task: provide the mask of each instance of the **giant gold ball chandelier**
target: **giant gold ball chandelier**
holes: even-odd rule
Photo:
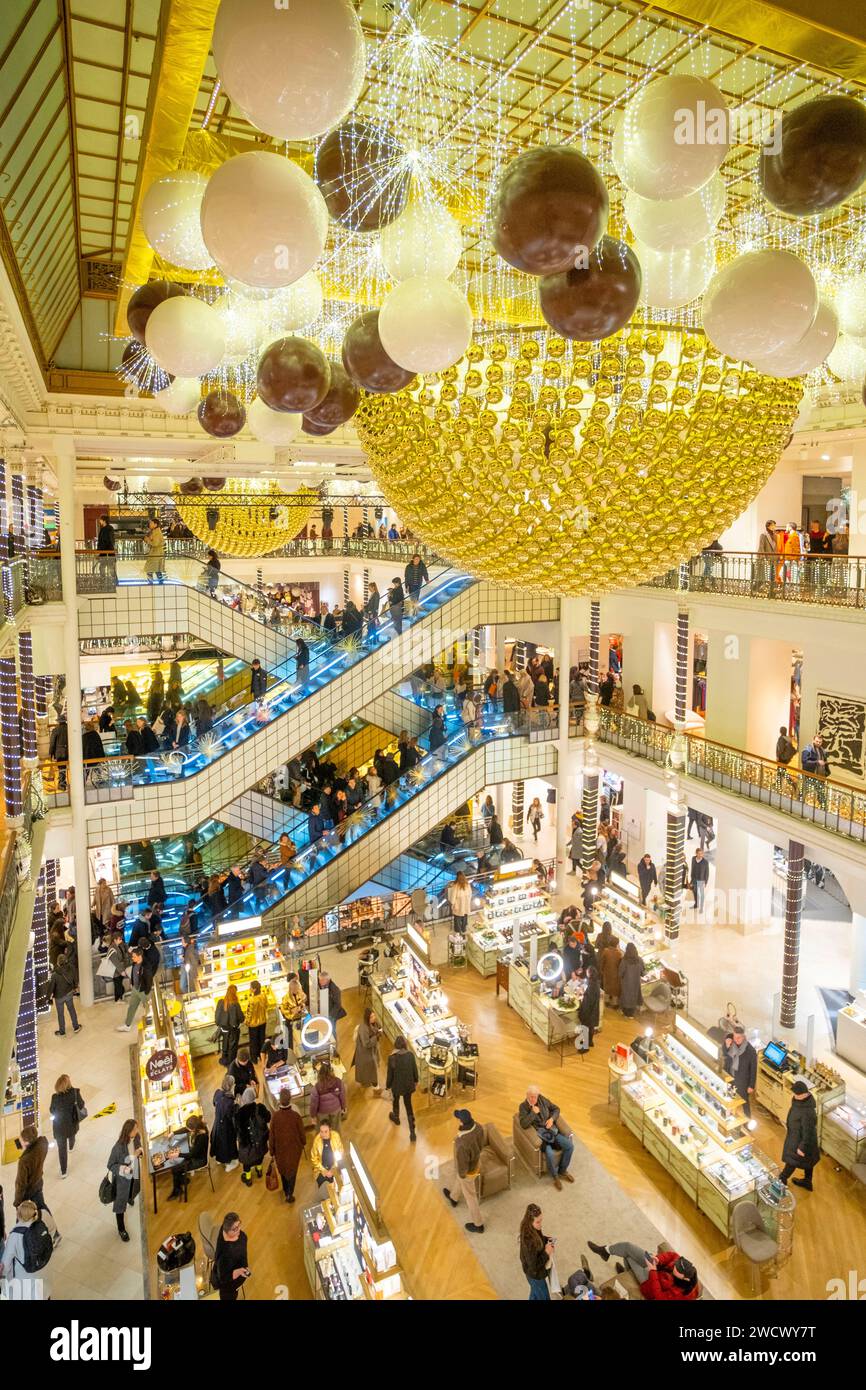
[[[174,490],[174,506],[183,523],[197,539],[220,553],[237,557],[256,557],[273,553],[292,541],[317,513],[319,502],[317,491],[310,489],[299,489],[294,495],[297,500],[289,505],[268,499],[285,497],[285,490],[274,481],[263,483],[241,479],[229,479],[219,494],[219,500],[210,500],[206,493],[189,498],[176,486]]]
[[[701,333],[634,325],[597,345],[572,344],[556,337],[530,337],[511,351],[505,341],[472,346],[461,363],[396,396],[365,396],[356,418],[358,433],[383,493],[412,531],[452,563],[497,583],[577,597],[644,582],[701,550],[736,518],[772,473],[792,427],[802,393],[801,382],[769,378],[717,354]]]

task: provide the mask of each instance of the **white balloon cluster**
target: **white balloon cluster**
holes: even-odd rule
[[[396,364],[415,373],[437,372],[455,364],[464,354],[471,341],[473,322],[471,307],[465,295],[448,279],[456,268],[462,252],[461,229],[447,209],[434,200],[422,199],[410,203],[401,215],[380,232],[380,248],[383,265],[396,284],[386,296],[379,314],[378,328],[383,347]]]
[[[660,77],[636,94],[626,107],[614,132],[612,153],[616,170],[627,191],[623,211],[636,240],[635,250],[642,269],[641,302],[652,308],[671,309],[682,307],[701,295],[709,283],[716,263],[712,237],[725,209],[726,189],[719,168],[729,148],[729,113],[722,94],[709,80],[684,74]]]
[[[772,248],[741,254],[714,275],[703,298],[703,326],[710,340],[719,351],[748,362],[769,376],[792,377],[812,371],[827,359],[836,341],[838,326],[835,310],[828,302],[819,300],[818,289],[810,268],[792,252]]]

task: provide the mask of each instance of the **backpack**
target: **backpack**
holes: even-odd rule
[[[40,1218],[28,1226],[19,1225],[13,1228],[13,1233],[19,1233],[23,1236],[24,1253],[23,1268],[27,1274],[36,1274],[47,1265],[53,1253],[53,1240],[45,1224]]]

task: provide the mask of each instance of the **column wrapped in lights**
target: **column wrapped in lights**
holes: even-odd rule
[[[370,573],[369,569],[365,568],[363,572],[363,599],[365,608],[369,597]]]
[[[676,940],[679,935],[683,894],[683,868],[685,860],[685,833],[686,819],[685,815],[669,810],[666,819],[666,857],[663,888],[666,907],[665,926],[665,934],[668,940]]]
[[[16,1027],[15,1056],[20,1076],[21,1094],[21,1127],[38,1122],[38,1065],[33,949],[27,953]]]
[[[788,850],[783,961],[780,1012],[780,1026],[792,1029],[796,1023],[798,988],[800,936],[803,893],[804,848],[802,843],[790,840]]]
[[[34,981],[37,1003],[37,1013],[44,1014],[50,1011],[50,1003],[45,997],[45,990],[50,974],[47,926],[47,889],[45,864],[39,874],[36,887],[32,922]]]
[[[6,622],[13,622],[15,616],[14,597],[13,574],[12,570],[8,564],[2,564],[2,584],[4,617]]]
[[[35,686],[33,668],[32,635],[29,630],[19,633],[19,656],[22,740],[22,755],[25,766],[36,767],[38,760],[36,729],[36,717]]]
[[[676,637],[674,711],[675,732],[669,756],[670,788],[670,802],[666,820],[666,858],[664,880],[664,894],[666,909],[666,935],[669,940],[676,940],[679,934],[683,895],[683,868],[685,861],[685,835],[687,807],[682,796],[679,772],[685,768],[687,759],[687,745],[684,731],[687,707],[688,685],[689,615],[687,607],[681,602],[677,614]],[[687,587],[681,567],[680,588]]]
[[[11,477],[12,499],[12,519],[13,547],[16,553],[24,546],[25,528],[25,517],[24,494],[25,483],[23,475],[19,473],[13,473]]]
[[[59,860],[51,858],[44,861],[46,908],[50,905],[57,901],[57,878],[59,871]]]
[[[27,488],[27,503],[28,513],[27,522],[28,544],[31,549],[41,549],[44,538],[44,518],[43,491],[41,486],[30,484]]]
[[[350,534],[349,527],[349,511],[348,507],[342,507],[343,521],[343,534],[346,539],[348,539]]]
[[[2,743],[4,793],[7,822],[20,826],[23,822],[22,782],[18,717],[16,666],[14,658],[4,657],[0,659],[0,739]]]
[[[344,608],[350,598],[350,572],[348,568],[343,570],[343,602]]]
[[[689,623],[688,608],[681,604],[677,614],[676,645],[675,700],[675,718],[678,723],[684,723],[686,718],[688,681]]]
[[[512,783],[512,830],[517,834],[522,832],[524,824],[524,810],[525,784],[523,779]]]
[[[595,859],[598,834],[599,773],[595,739],[599,725],[598,702],[600,648],[600,600],[592,599],[590,606],[590,649],[589,668],[585,682],[586,702],[584,721],[584,767],[581,802],[582,817],[581,830],[581,862],[584,869],[589,869]]]
[[[8,528],[7,493],[7,467],[5,458],[0,458],[0,530],[5,541]]]

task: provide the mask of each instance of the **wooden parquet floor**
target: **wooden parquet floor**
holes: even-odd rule
[[[417,1094],[418,1143],[411,1147],[404,1121],[399,1129],[387,1121],[387,1105],[349,1082],[349,1115],[342,1132],[357,1145],[378,1187],[383,1213],[414,1298],[426,1300],[489,1300],[497,1297],[471,1247],[476,1237],[463,1234],[445,1206],[438,1179],[439,1165],[449,1159],[455,1126],[451,1109],[463,1104],[510,1139],[512,1115],[528,1084],[535,1082],[558,1103],[584,1143],[676,1249],[690,1256],[716,1298],[752,1298],[748,1268],[718,1231],[626,1129],[607,1102],[607,1059],[612,1043],[633,1039],[637,1025],[609,1009],[595,1047],[583,1061],[568,1050],[563,1065],[495,994],[494,980],[482,980],[475,971],[443,971],[445,988],[455,1013],[470,1024],[480,1049],[478,1096],[473,1100],[456,1091],[452,1103],[428,1109],[427,1097]],[[215,1195],[202,1173],[192,1183],[188,1205],[165,1201],[169,1183],[162,1181],[158,1216],[147,1210],[147,1241],[151,1257],[168,1233],[189,1229],[197,1236],[197,1213],[207,1209],[220,1219],[228,1209],[240,1212],[247,1232],[253,1276],[247,1288],[248,1299],[311,1298],[303,1261],[298,1213],[316,1197],[308,1162],[303,1162],[292,1207],[258,1181],[249,1190],[241,1184],[239,1168],[229,1175],[214,1165]],[[798,1194],[793,1255],[772,1279],[765,1281],[761,1297],[771,1300],[827,1298],[827,1281],[859,1267],[866,1251],[866,1190],[825,1156],[816,1170],[815,1192]],[[756,1142],[769,1156],[780,1156],[783,1129],[758,1108]],[[213,1057],[198,1059],[196,1077],[210,1123],[210,1099],[223,1071]],[[351,1059],[351,1037],[361,1011],[357,990],[346,990],[343,998],[350,1015],[339,1025],[344,1055]],[[554,1213],[556,1201],[568,1200],[568,1187],[559,1195],[547,1180],[539,1185],[540,1203]]]

